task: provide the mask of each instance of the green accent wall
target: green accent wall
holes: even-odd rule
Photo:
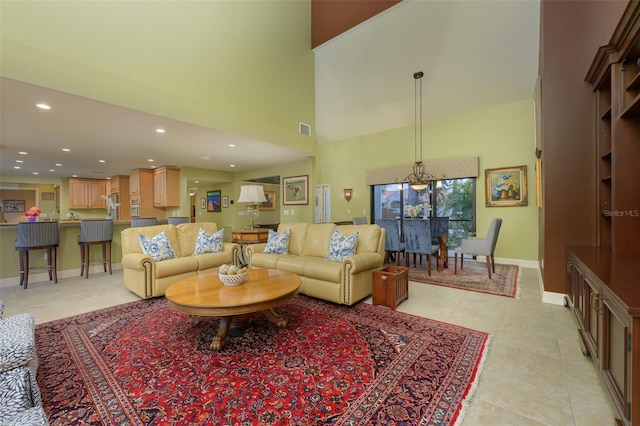
[[[486,233],[492,217],[503,217],[503,223],[496,251],[496,257],[527,260],[537,260],[538,219],[535,194],[536,190],[533,117],[533,99],[521,101],[462,114],[442,120],[428,121],[423,124],[424,142],[423,148],[424,160],[465,156],[478,156],[480,160],[480,173],[477,183],[477,232],[480,236]],[[369,219],[371,202],[370,187],[365,184],[365,171],[370,169],[414,163],[414,125],[331,143],[319,144],[318,153],[316,183],[331,185],[331,217],[333,221],[351,220],[353,216],[361,216],[364,209]],[[517,166],[526,165],[528,180],[528,207],[485,207],[484,169]],[[349,203],[343,197],[343,188],[353,188],[353,197]]]

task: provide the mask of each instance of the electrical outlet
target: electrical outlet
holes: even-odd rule
[[[348,209],[347,212],[349,215],[351,213],[350,209]]]
[[[287,210],[283,210],[283,214],[286,216],[287,215],[289,215],[289,211]]]
[[[365,210],[364,208],[362,213],[366,215],[366,208]]]
[[[47,260],[47,252],[44,252],[44,260]]]
[[[291,211],[291,215],[295,215],[295,210],[292,209]]]

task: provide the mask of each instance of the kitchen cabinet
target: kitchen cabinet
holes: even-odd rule
[[[165,209],[154,206],[154,171],[147,169],[138,169],[130,172],[129,179],[130,195],[130,218],[137,217],[165,219],[166,215]]]
[[[180,193],[179,168],[162,167],[154,170],[153,175],[154,203],[153,203],[155,207],[178,207],[180,204]]]
[[[108,181],[108,189],[110,194],[114,197],[116,202],[121,205],[117,208],[117,220],[125,221],[129,221],[131,217],[130,214],[130,189],[129,176],[113,176]]]
[[[69,184],[69,209],[106,209],[106,200],[100,198],[104,195],[107,195],[107,180],[78,179],[73,178],[68,180]]]

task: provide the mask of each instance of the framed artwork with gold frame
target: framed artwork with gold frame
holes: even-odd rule
[[[520,166],[501,168],[485,169],[485,196],[486,200],[485,205],[488,207],[528,206],[527,183],[527,165]]]

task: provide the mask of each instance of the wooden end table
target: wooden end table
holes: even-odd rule
[[[228,331],[232,327],[242,327],[248,325],[249,313],[261,312],[268,320],[280,327],[285,327],[288,321],[286,317],[275,312],[273,308],[282,305],[297,294],[301,285],[301,277],[288,272],[271,269],[249,269],[245,282],[236,286],[225,286],[220,280],[217,273],[194,276],[174,283],[167,289],[165,296],[170,306],[176,310],[190,314],[192,323],[197,325],[204,317],[215,316],[221,317],[218,332],[213,338],[210,349],[219,352],[223,347]]]

